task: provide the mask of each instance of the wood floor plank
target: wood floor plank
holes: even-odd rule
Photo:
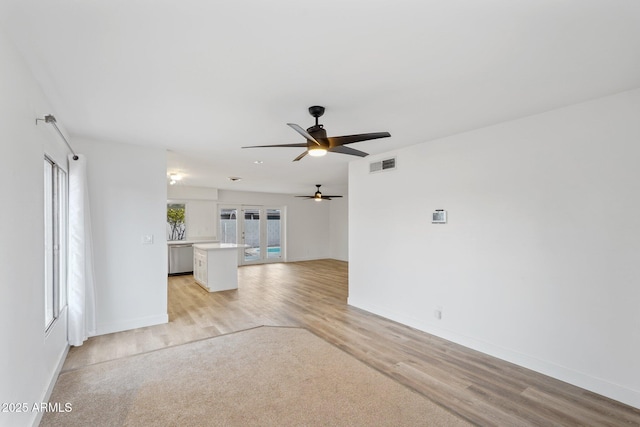
[[[492,357],[348,305],[348,263],[334,260],[317,260],[312,261],[244,266],[238,269],[239,286],[237,290],[209,293],[196,284],[192,276],[173,276],[168,280],[168,324],[90,338],[83,346],[70,349],[63,371],[99,362],[265,325],[276,326],[303,327],[374,368],[473,423],[483,426],[640,426],[640,410],[518,366]]]

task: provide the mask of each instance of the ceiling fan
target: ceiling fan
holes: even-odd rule
[[[318,118],[324,114],[325,108],[321,106],[313,106],[309,108],[309,112],[315,119],[315,125],[305,130],[299,125],[292,123],[286,123],[301,135],[307,139],[306,143],[266,145],[260,146],[248,146],[243,148],[278,147],[305,147],[308,149],[292,161],[298,161],[308,154],[317,157],[325,155],[328,152],[333,152],[363,157],[369,154],[346,146],[348,144],[369,140],[390,137],[390,133],[384,132],[371,133],[342,136],[328,137],[323,125],[318,123]]]
[[[321,186],[320,184],[316,184],[317,190],[313,196],[294,196],[296,197],[300,197],[304,198],[313,199],[316,201],[326,200],[330,200],[333,198],[339,198],[344,196],[333,195],[325,196],[320,192],[320,188]]]

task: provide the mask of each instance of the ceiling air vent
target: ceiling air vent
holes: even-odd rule
[[[370,163],[370,173],[383,171],[388,170],[392,170],[396,168],[396,157],[388,159]]]

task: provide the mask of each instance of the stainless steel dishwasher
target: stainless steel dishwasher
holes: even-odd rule
[[[193,273],[193,243],[169,243],[168,248],[168,255],[169,275],[189,274]]]

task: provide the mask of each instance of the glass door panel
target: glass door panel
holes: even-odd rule
[[[280,207],[275,208],[260,206],[239,206],[228,205],[219,207],[219,237],[221,243],[235,243],[247,245],[244,249],[238,251],[238,265],[244,265],[269,262],[279,262],[285,259],[284,241],[282,236],[284,235],[284,208]]]
[[[282,258],[281,243],[281,209],[266,209],[267,217],[267,250],[266,255],[267,259],[278,259]]]
[[[244,249],[244,262],[260,261],[261,257],[261,220],[260,222],[261,214],[261,209],[257,208],[245,208],[243,211],[243,244],[250,246]]]
[[[238,209],[234,208],[221,208],[220,211],[220,243],[237,243],[237,219]]]

